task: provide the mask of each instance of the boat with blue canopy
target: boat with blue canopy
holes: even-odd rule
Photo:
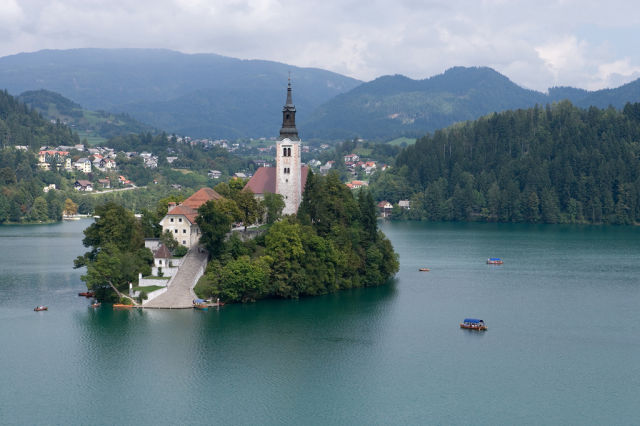
[[[496,265],[500,265],[504,263],[502,259],[500,258],[491,258],[487,259],[487,264]]]
[[[465,318],[461,324],[460,323],[460,328],[474,330],[483,331],[487,330],[487,327],[483,320],[479,319],[471,318]]]
[[[206,301],[202,299],[198,298],[197,298],[193,300],[193,306],[195,309],[202,310],[208,310],[208,306],[209,307]]]

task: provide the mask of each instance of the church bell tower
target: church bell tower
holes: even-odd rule
[[[295,214],[301,202],[302,197],[301,176],[301,157],[300,140],[295,123],[295,119],[296,109],[292,101],[291,81],[289,77],[286,102],[283,108],[283,120],[279,138],[276,144],[276,193],[280,194],[284,197],[285,206],[283,210],[283,214]]]

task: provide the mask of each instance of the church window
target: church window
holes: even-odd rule
[[[183,234],[186,234],[187,230],[186,232],[186,229],[183,229]]]
[[[182,222],[182,218],[180,218],[179,217],[178,222]]]
[[[175,228],[174,233],[177,234],[178,232],[177,228],[176,230]]]
[[[174,222],[174,218],[170,218],[170,222]]]

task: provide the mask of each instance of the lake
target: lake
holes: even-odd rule
[[[52,225],[0,227],[0,424],[288,424],[292,425],[397,424],[637,424],[640,417],[640,335],[637,322],[640,303],[640,228],[493,224],[380,223],[401,258],[401,269],[391,285],[299,300],[274,300],[204,311],[114,311],[107,307],[91,310],[88,300],[76,294],[85,289],[80,279],[82,271],[72,269],[73,259],[84,252],[82,230],[92,222],[85,220]],[[490,330],[481,333],[458,328],[464,317],[484,318]],[[505,265],[486,265],[487,257],[502,257]],[[48,304],[49,312],[32,312],[37,304]]]

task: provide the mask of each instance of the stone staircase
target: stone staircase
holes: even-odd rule
[[[196,296],[193,290],[199,278],[203,275],[207,265],[208,253],[199,247],[192,247],[185,256],[184,260],[180,266],[178,271],[172,279],[167,291],[159,296],[142,304],[143,308],[168,309],[184,309],[193,307],[193,300]]]

